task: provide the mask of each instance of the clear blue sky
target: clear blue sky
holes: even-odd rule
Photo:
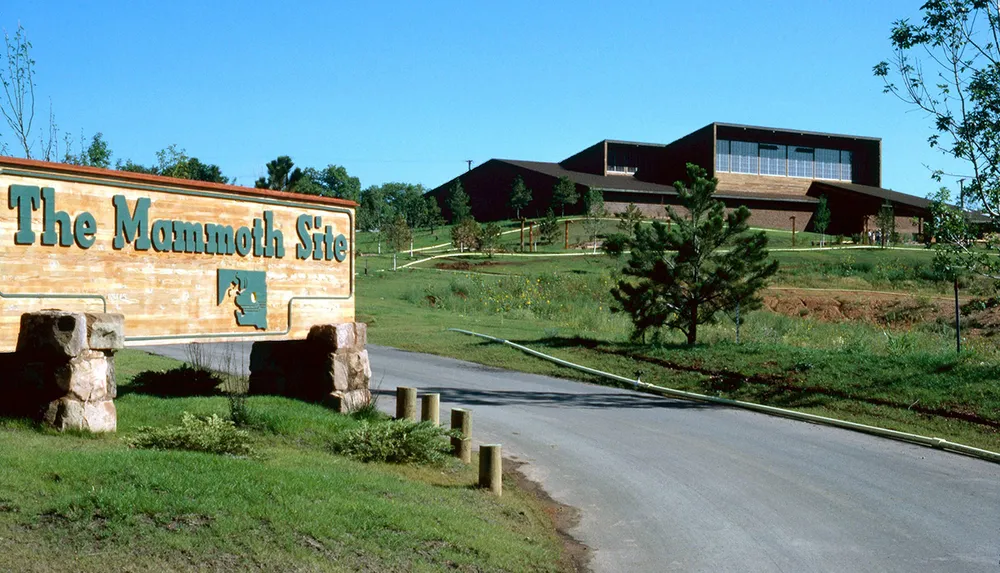
[[[884,186],[923,197],[938,187],[924,166],[949,167],[943,155],[927,146],[930,120],[883,92],[871,66],[890,55],[887,37],[893,19],[917,16],[921,0],[842,0],[566,2],[271,2],[49,2],[42,0],[5,0],[0,8],[0,24],[10,32],[21,21],[34,45],[39,100],[38,125],[43,133],[50,96],[59,127],[75,135],[103,132],[117,157],[153,164],[156,150],[174,143],[248,186],[264,171],[264,164],[278,155],[289,154],[298,166],[343,165],[366,186],[394,180],[435,187],[465,170],[465,158],[481,163],[491,158],[557,161],[604,138],[666,143],[713,121],[882,137]]]

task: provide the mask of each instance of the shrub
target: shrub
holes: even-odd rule
[[[184,411],[180,426],[173,426],[164,428],[140,427],[136,434],[128,438],[127,442],[130,447],[161,450],[176,449],[239,456],[249,456],[253,454],[249,433],[236,427],[232,421],[224,419],[215,414],[205,417],[196,416]]]
[[[209,396],[219,394],[218,388],[223,382],[222,378],[210,371],[197,369],[184,364],[184,366],[166,371],[145,371],[136,375],[128,385],[131,391],[165,397],[198,396]]]
[[[364,462],[372,462],[430,464],[440,464],[449,459],[450,445],[447,439],[452,433],[429,422],[414,422],[407,420],[393,420],[374,422],[363,420],[357,427],[347,431],[336,438],[331,445],[331,449],[336,453]]]

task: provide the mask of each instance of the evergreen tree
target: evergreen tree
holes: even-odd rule
[[[396,259],[397,253],[405,248],[410,242],[412,237],[412,233],[403,215],[400,213],[385,231],[386,241],[393,255],[393,270],[396,270]]]
[[[520,211],[528,205],[532,199],[532,190],[526,186],[521,176],[517,175],[512,185],[509,201],[510,206],[515,210],[517,219],[521,219]]]
[[[448,206],[451,212],[451,220],[452,224],[456,224],[460,223],[471,216],[471,208],[469,204],[469,197],[464,190],[460,180],[456,179],[450,190],[448,198]]]
[[[502,228],[495,222],[489,222],[482,230],[479,242],[479,251],[486,253],[491,259],[495,252],[499,250],[501,245],[501,238]]]
[[[436,198],[427,194],[425,197],[426,207],[426,218],[425,223],[428,227],[431,233],[433,233],[436,227],[444,224],[445,222],[438,202]]]
[[[823,235],[821,242],[822,247],[825,243],[825,233],[831,218],[831,213],[827,203],[827,199],[825,195],[819,197],[816,209],[813,216],[813,226],[815,230]]]
[[[559,223],[551,206],[547,211],[546,216],[539,225],[539,234],[544,242],[548,244],[554,243],[559,234]]]
[[[564,176],[559,178],[553,189],[553,204],[561,207],[562,216],[565,216],[565,207],[568,205],[575,205],[579,199],[579,194],[577,193],[575,184],[567,177]]]
[[[637,224],[645,219],[641,211],[634,203],[630,203],[626,208],[626,210],[617,214],[618,222],[617,227],[618,231],[624,234],[628,237],[634,237],[634,231]]]
[[[636,226],[635,237],[624,244],[631,252],[623,274],[633,278],[620,281],[611,291],[617,302],[616,311],[630,313],[634,326],[633,339],[644,338],[646,332],[666,326],[684,332],[689,345],[697,342],[697,325],[713,322],[720,311],[727,312],[739,306],[744,312],[761,305],[757,293],[778,269],[777,261],[768,261],[767,238],[763,232],[749,232],[750,210],[742,206],[726,215],[723,202],[712,198],[718,180],[708,179],[706,170],[688,163],[689,185],[674,183],[680,203],[689,212],[683,217],[670,206],[665,209],[673,222],[671,230],[657,220],[649,226]]]

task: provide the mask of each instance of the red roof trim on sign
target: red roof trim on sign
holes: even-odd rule
[[[87,176],[121,181],[178,187],[187,189],[224,192],[253,197],[260,197],[354,208],[359,204],[345,199],[318,196],[216,183],[121,171],[92,167],[0,156],[0,167],[16,167],[74,175]]]

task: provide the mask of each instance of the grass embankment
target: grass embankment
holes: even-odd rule
[[[728,316],[700,331],[700,345],[688,348],[678,333],[667,333],[658,344],[630,344],[628,338],[631,328],[627,317],[609,312],[614,263],[606,258],[478,259],[435,260],[453,271],[411,270],[373,274],[358,280],[358,319],[370,321],[370,342],[456,357],[500,367],[586,380],[590,377],[517,352],[510,348],[444,331],[449,327],[461,327],[503,337],[587,366],[630,376],[643,369],[642,380],[665,386],[779,406],[906,431],[937,436],[1000,451],[1000,354],[992,340],[983,337],[966,340],[961,356],[954,352],[954,331],[949,324],[930,322],[902,327],[854,322],[829,323],[803,316],[784,316],[765,311],[745,313],[741,330],[742,344],[734,343],[735,324]],[[777,283],[822,284],[827,288],[892,289],[898,285],[933,293],[939,288],[930,269],[929,252],[852,250],[774,254],[787,266]]]
[[[173,368],[177,362],[126,350],[117,359],[119,432],[111,436],[61,435],[15,420],[0,420],[0,571],[113,571],[210,570],[404,571],[460,570],[559,571],[562,548],[549,518],[534,500],[511,483],[499,499],[469,486],[475,481],[474,469],[458,464],[427,467],[359,463],[330,453],[330,445],[337,436],[361,423],[352,417],[337,415],[320,406],[276,397],[251,397],[246,400],[261,426],[251,434],[256,456],[246,459],[205,453],[129,449],[125,442],[142,426],[177,425],[182,413],[228,416],[229,404],[225,396],[165,398],[139,393],[128,383],[140,370]]]

